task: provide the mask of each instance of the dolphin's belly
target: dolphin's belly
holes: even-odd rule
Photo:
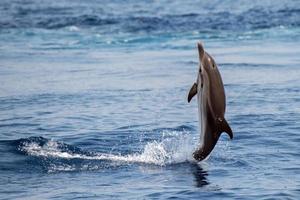
[[[198,90],[197,94],[198,112],[199,121],[200,133],[200,139],[199,143],[200,147],[202,147],[204,143],[205,135],[204,136],[205,132],[207,123],[207,117],[205,113],[206,113],[206,107],[204,104],[206,97],[207,99],[207,94],[203,91],[204,89],[204,87],[201,87],[201,81],[198,81],[198,86],[197,90]],[[199,75],[198,80],[201,80],[201,78]]]

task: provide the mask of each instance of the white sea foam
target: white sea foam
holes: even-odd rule
[[[79,31],[79,28],[76,26],[69,26],[68,29],[69,31],[73,31],[74,32]]]
[[[93,155],[89,155],[82,153],[75,153],[62,150],[58,142],[50,140],[43,145],[39,145],[38,143],[34,142],[29,142],[22,145],[21,150],[32,156],[45,157],[59,158],[64,159],[75,159],[98,160],[105,160],[115,162],[138,163],[145,163],[159,165],[165,165],[169,164],[180,163],[193,160],[192,155],[195,145],[195,140],[190,134],[174,133],[172,137],[171,134],[167,132],[162,134],[164,135],[160,141],[154,141],[147,143],[141,153],[136,153],[124,155],[120,154],[97,153],[93,153]]]

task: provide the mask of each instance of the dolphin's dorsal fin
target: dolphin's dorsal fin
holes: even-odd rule
[[[222,119],[218,118],[217,121],[217,130],[220,135],[222,132],[226,132],[229,135],[230,139],[233,139],[233,133],[228,123],[225,118]]]
[[[190,102],[193,97],[197,94],[197,83],[194,83],[189,92],[188,97],[188,102]]]

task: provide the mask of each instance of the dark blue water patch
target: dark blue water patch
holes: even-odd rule
[[[241,198],[258,199],[257,198],[265,200],[269,200],[274,199],[274,197],[275,197],[279,199],[294,199],[295,196],[294,195],[289,193],[290,192],[279,192],[274,189],[274,192],[270,193],[272,192],[263,195],[253,194],[248,196],[247,194],[247,196],[241,195]],[[273,196],[273,197],[269,197],[272,196]]]
[[[280,68],[285,67],[287,68],[292,66],[281,65],[279,64],[270,64],[254,63],[220,63],[217,65],[223,68],[224,67],[229,67],[236,68],[234,67],[241,68]]]
[[[6,122],[17,120],[29,120],[33,118],[34,117],[27,116],[29,117],[23,116],[15,116],[17,117],[8,118],[0,119],[0,121],[1,123]]]
[[[41,170],[40,166],[31,163],[35,163],[35,159],[29,159],[23,156],[18,150],[18,146],[16,142],[16,141],[9,140],[11,141],[0,141],[0,153],[2,160],[1,158],[0,165],[0,171],[4,171],[8,172],[11,171],[15,173],[22,173],[29,170],[30,169],[34,171],[39,171]]]
[[[8,98],[6,97],[2,97],[0,98],[1,106],[2,109],[15,109],[16,106],[30,105],[35,104],[47,104],[52,102],[52,100],[56,100],[52,97],[56,98],[52,94],[44,93],[46,94],[41,94],[25,96],[12,96]],[[50,98],[51,96],[52,98]]]
[[[50,115],[54,113],[50,111],[40,111],[35,113],[39,116],[41,116]]]
[[[274,119],[275,115],[271,114],[236,114],[233,118],[232,120],[235,121],[241,121],[245,120],[250,121],[265,121],[267,120],[272,121]]]
[[[199,62],[193,61],[181,61],[177,63],[181,63],[187,66],[194,66],[192,67],[199,65]]]
[[[141,128],[145,128],[145,127],[153,125],[154,124],[140,124],[136,125],[130,125],[118,127],[117,130],[140,130]]]
[[[180,132],[189,131],[194,131],[195,129],[195,127],[191,125],[180,125],[180,126],[172,128],[162,128],[154,129],[153,132],[157,132],[170,131],[176,131]]]
[[[300,25],[299,19],[300,13],[298,8],[289,8],[291,7],[282,8],[254,7],[240,13],[229,11],[222,11],[216,12],[215,10],[199,13],[195,12],[179,14],[180,13],[161,13],[144,15],[144,12],[139,12],[141,8],[135,8],[133,2],[128,2],[126,6],[130,7],[132,11],[123,15],[118,13],[123,9],[122,4],[118,5],[113,3],[116,11],[110,12],[111,10],[106,8],[105,4],[94,4],[94,6],[89,8],[75,4],[74,7],[65,6],[64,8],[47,6],[42,3],[38,6],[34,6],[34,0],[31,7],[16,2],[16,6],[7,8],[4,13],[5,17],[2,17],[0,21],[0,29],[15,28],[31,28],[56,29],[70,26],[87,27],[100,27],[101,32],[128,32],[133,33],[144,32],[148,33],[157,32],[174,32],[197,31],[208,31],[212,32],[218,30],[236,30],[234,31],[247,30],[264,29],[278,26],[297,27]],[[171,6],[175,5],[165,5],[162,3],[159,7]],[[155,7],[149,6],[149,9],[158,9]],[[68,0],[64,3],[68,4]],[[85,13],[80,15],[77,13]],[[154,10],[149,11],[154,13]]]
[[[74,69],[66,71],[72,73],[77,73],[88,72],[95,71],[92,69]]]
[[[6,110],[15,109],[18,107],[21,107],[25,105],[33,105],[31,106],[38,105],[43,105],[46,107],[45,108],[59,104],[71,105],[73,103],[77,102],[79,99],[84,102],[91,101],[97,99],[101,99],[101,97],[94,93],[90,93],[87,91],[86,93],[72,94],[49,93],[45,93],[26,95],[3,97],[0,98],[0,106],[2,110]],[[118,95],[109,96],[109,91],[107,95],[103,98],[108,98],[112,99],[113,97],[117,97]],[[39,113],[44,112],[48,113],[52,111],[43,110],[45,111],[38,111]]]
[[[50,7],[52,6],[45,7],[41,7],[35,6],[37,7],[31,6],[33,7],[27,7],[25,3],[25,6],[24,3],[22,7],[22,5],[19,5],[21,6],[16,8],[16,13],[14,13],[18,16],[22,16],[26,17],[26,15],[30,15],[30,14],[34,13],[37,15],[63,15],[72,14],[72,8],[70,7]]]
[[[41,124],[29,123],[3,123],[5,124],[0,124],[0,128],[2,129],[3,128],[7,128],[11,127],[16,128],[33,127],[36,127],[40,125]]]
[[[40,21],[33,25],[29,25],[37,28],[56,29],[71,26],[85,27],[85,26],[89,27],[90,26],[97,26],[101,27],[105,25],[112,25],[117,23],[117,20],[113,19],[103,19],[98,16],[92,15],[81,15],[83,16],[73,17],[62,17],[64,18],[58,17],[54,17],[40,20]],[[26,24],[25,27],[27,27]]]
[[[9,171],[22,172],[28,172],[33,171],[37,172],[62,171],[75,171],[88,170],[103,169],[109,167],[107,161],[99,161],[96,159],[85,159],[86,156],[91,157],[96,156],[94,152],[85,151],[75,146],[60,142],[53,141],[42,137],[30,137],[16,140],[6,141],[0,141],[0,150],[3,158],[8,158],[1,160],[1,170]],[[64,154],[72,157],[64,157]]]

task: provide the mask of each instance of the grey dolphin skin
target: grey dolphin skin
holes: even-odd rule
[[[215,146],[222,132],[226,132],[232,140],[233,134],[231,129],[224,117],[226,104],[225,93],[223,84],[221,76],[216,64],[214,60],[208,53],[204,51],[204,46],[200,43],[197,44],[198,48],[199,58],[200,62],[198,75],[196,83],[194,83],[189,92],[188,97],[188,103],[197,94],[198,105],[199,121],[201,129],[200,139],[200,143],[198,148],[193,154],[194,158],[199,161],[205,159],[211,152]]]

